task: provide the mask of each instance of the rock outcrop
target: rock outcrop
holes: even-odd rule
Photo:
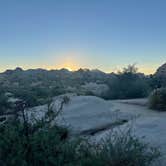
[[[166,63],[164,64],[158,68],[155,74],[158,76],[165,76],[166,78]]]
[[[155,74],[155,77],[158,78],[156,79],[160,81],[161,86],[166,86],[166,63],[164,64],[160,67],[158,68]]]
[[[123,113],[113,109],[110,103],[98,97],[92,96],[73,96],[75,95],[71,96],[70,97],[69,103],[64,105],[63,108],[56,118],[56,123],[60,124],[58,125],[63,125],[68,127],[72,134],[78,134],[89,135],[93,135],[100,131],[107,130],[105,129],[111,128],[117,125],[120,125],[126,122],[133,117],[129,114],[123,114]],[[35,117],[35,119],[40,119],[45,116],[45,114],[47,111],[47,105],[42,105],[44,106],[39,106],[32,108],[28,110],[29,119],[31,119],[33,123],[33,117]],[[61,96],[60,96],[54,100],[52,104],[53,111],[55,112],[58,110],[61,99]]]

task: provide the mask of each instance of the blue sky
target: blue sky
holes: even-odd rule
[[[81,67],[86,68],[98,68],[107,72],[115,71],[119,68],[121,68],[128,64],[136,63],[140,70],[146,73],[151,73],[160,65],[166,62],[166,0],[1,0],[0,5],[0,70],[2,71],[8,68],[15,68],[16,66],[20,66],[24,68],[36,68],[41,67],[50,69],[51,68],[59,68],[64,67],[74,69]]]

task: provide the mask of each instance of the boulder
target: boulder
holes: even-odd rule
[[[98,97],[92,96],[70,96],[70,99],[68,103],[64,104],[63,108],[58,115],[58,117],[56,117],[55,122],[59,124],[60,125],[68,127],[72,134],[91,134],[99,132],[97,131],[105,130],[117,124],[117,125],[127,121],[131,118],[131,116],[126,114],[120,113],[116,111],[111,107],[109,102],[102,99]],[[29,118],[30,116],[32,120],[34,116],[35,118],[36,119],[40,119],[45,116],[45,114],[47,111],[47,105],[42,105],[44,106],[40,106],[32,108],[28,110]],[[60,107],[62,99],[62,96],[53,100],[52,107],[54,112],[58,111]]]

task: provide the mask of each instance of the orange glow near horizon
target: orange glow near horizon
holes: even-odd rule
[[[61,55],[60,59],[56,60],[59,62],[54,66],[54,68],[59,69],[65,68],[71,71],[73,71],[78,70],[81,66],[80,64],[81,58],[77,58],[79,57],[79,54],[74,52],[69,52],[69,53]]]
[[[77,65],[73,63],[64,63],[62,64],[57,65],[45,66],[41,67],[48,70],[54,70],[55,69],[59,70],[64,68],[70,71],[75,71],[79,69],[80,68],[82,68]]]
[[[38,66],[31,66],[27,67],[21,66],[20,67],[26,70],[27,69],[34,69],[41,68],[49,70],[56,69],[60,69],[65,68],[69,70],[70,71],[75,71],[81,68],[87,68],[89,67],[84,67],[80,65],[79,65],[73,61],[73,62],[68,63],[70,62],[68,62],[62,63],[58,65],[52,65],[48,66],[44,65]],[[149,75],[147,74],[154,74],[156,70],[159,67],[139,67],[138,73],[139,72]],[[107,73],[116,72],[114,69],[113,71],[110,67],[110,70],[106,69],[108,70],[102,69],[98,69],[100,70]],[[17,67],[9,67],[5,68],[0,68],[0,72],[3,72],[8,69],[13,69],[13,70]],[[90,68],[88,69],[92,69],[94,68]]]
[[[160,64],[156,65],[158,64],[153,65],[155,64],[148,64],[145,66],[146,65],[141,66],[143,65],[138,66],[138,72],[140,72],[148,75],[149,74],[154,74],[159,66],[160,66]]]

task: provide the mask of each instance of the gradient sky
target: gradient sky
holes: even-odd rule
[[[98,68],[107,72],[115,71],[119,68],[121,68],[128,64],[136,63],[140,70],[146,73],[152,73],[155,69],[166,61],[166,0],[0,0],[0,71],[18,66],[25,68],[36,68],[40,67],[49,69],[54,68],[59,68],[64,67],[74,69],[81,67],[86,68]]]

